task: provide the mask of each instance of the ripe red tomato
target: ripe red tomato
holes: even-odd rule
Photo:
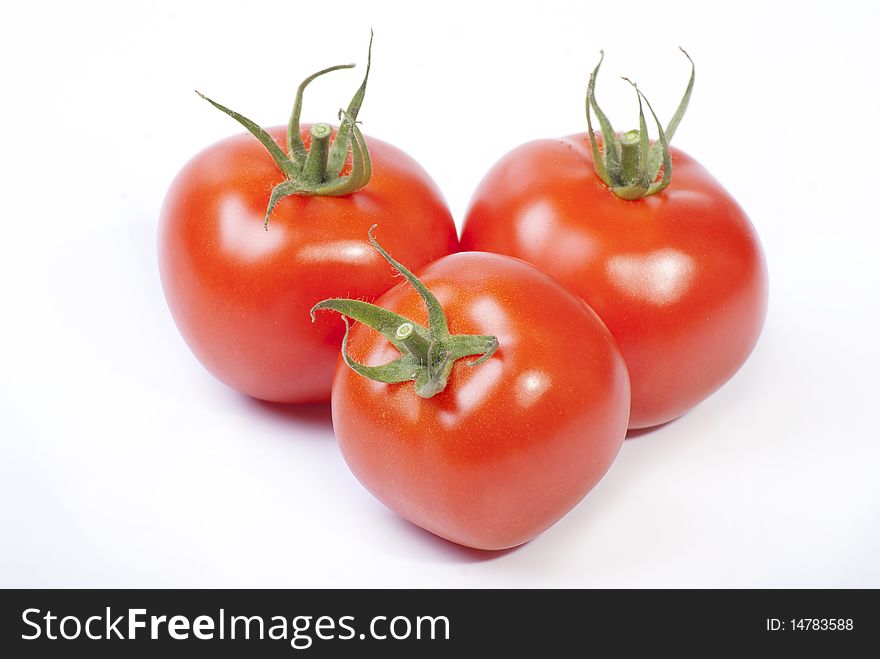
[[[561,139],[535,141],[515,149],[492,168],[477,188],[466,216],[461,243],[462,249],[491,251],[516,256],[537,265],[584,298],[605,322],[618,344],[628,366],[632,389],[631,428],[654,426],[678,417],[718,388],[735,373],[753,349],[763,325],[767,299],[767,274],[758,235],[740,206],[700,164],[678,149],[671,149],[673,172],[670,185],[658,194],[631,201],[617,198],[594,172],[590,141],[585,133]]]
[[[273,187],[285,178],[265,148],[250,135],[242,134],[216,143],[193,158],[176,177],[165,200],[160,219],[159,258],[162,283],[174,320],[187,343],[207,369],[229,386],[256,398],[284,403],[327,400],[343,332],[340,322],[324,317],[313,327],[308,311],[317,301],[337,293],[373,300],[396,284],[390,268],[364,238],[370,226],[378,222],[387,230],[388,247],[417,267],[457,250],[457,239],[452,218],[439,190],[420,166],[401,150],[375,139],[366,138],[373,169],[369,183],[357,192],[340,197],[288,196],[279,201],[265,230],[264,217]],[[280,147],[285,142],[285,128],[268,130]],[[308,127],[302,137],[309,147]]]
[[[333,425],[345,460],[362,484],[380,500],[409,521],[456,543],[482,549],[503,549],[529,541],[562,517],[601,479],[617,454],[625,435],[629,409],[629,385],[625,365],[607,328],[583,301],[543,272],[519,260],[488,253],[459,253],[439,259],[421,272],[420,279],[441,303],[451,334],[493,335],[469,338],[497,339],[497,350],[484,361],[472,366],[460,361],[453,364],[445,390],[417,394],[419,380],[388,384],[367,379],[340,362],[334,381],[332,400]],[[394,337],[394,325],[383,321],[383,335],[360,323],[352,329],[348,349],[352,358],[374,366],[401,356],[385,337]],[[377,305],[427,326],[428,314],[418,292],[403,282],[377,300]]]
[[[763,325],[767,301],[767,273],[758,235],[741,207],[697,161],[668,145],[686,110],[694,83],[693,61],[688,85],[677,111],[664,130],[645,97],[634,84],[639,102],[639,129],[617,134],[595,100],[595,83],[601,60],[592,73],[587,93],[587,132],[562,139],[533,141],[514,150],[493,167],[476,190],[465,220],[461,243],[463,249],[486,250],[515,256],[536,264],[583,297],[603,319],[616,340],[628,366],[632,389],[631,429],[654,426],[675,419],[716,390],[736,372],[753,349]],[[656,123],[660,140],[650,145],[643,109],[643,100]],[[599,120],[601,139],[592,133],[591,109]]]

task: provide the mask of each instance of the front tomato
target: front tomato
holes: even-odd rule
[[[343,455],[351,470],[370,492],[406,519],[442,537],[470,547],[495,550],[515,546],[534,538],[569,511],[603,476],[618,453],[626,431],[630,399],[627,372],[614,340],[597,316],[585,303],[543,272],[519,260],[488,253],[459,253],[440,259],[423,270],[418,279],[435,297],[436,305],[405,283],[378,299],[376,305],[393,312],[377,318],[332,299],[318,308],[331,308],[373,325],[381,334],[360,323],[352,331],[344,359],[353,367],[340,363],[334,382],[332,401],[333,424]],[[399,338],[415,336],[416,326],[428,355]],[[454,360],[474,353],[486,353],[476,364]],[[396,359],[390,375],[377,365]],[[448,321],[448,330],[434,331]],[[424,374],[434,368],[437,378]]]
[[[767,273],[758,235],[741,207],[697,161],[667,144],[685,109],[694,77],[678,113],[665,131],[657,124],[662,140],[649,148],[642,120],[641,130],[616,135],[592,98],[595,70],[587,99],[602,119],[603,154],[591,132],[560,139],[535,141],[515,149],[492,168],[474,193],[464,224],[461,249],[485,250],[516,256],[539,266],[585,299],[609,327],[627,363],[632,384],[632,428],[650,427],[674,419],[711,394],[734,374],[753,349],[763,325],[767,300]],[[614,180],[612,166],[617,164],[621,180]]]
[[[338,133],[323,123],[300,130],[298,120],[302,91],[315,75],[301,86],[290,127],[266,131],[245,123],[259,141],[248,135],[233,136],[202,151],[183,168],[170,187],[160,216],[159,263],[163,287],[171,312],[184,339],[207,369],[226,384],[250,396],[279,403],[328,400],[342,329],[325,318],[312,328],[308,313],[314,302],[340,291],[364,299],[376,298],[395,284],[386,263],[363,238],[370,226],[379,221],[390,228],[388,246],[419,267],[457,249],[454,223],[441,195],[425,171],[409,156],[389,144],[362,136],[354,121],[367,79],[353,101]],[[239,115],[213,104],[244,123]],[[342,144],[341,134],[352,144]]]

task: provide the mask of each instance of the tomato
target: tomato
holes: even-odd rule
[[[231,387],[258,399],[288,403],[328,400],[342,330],[339,323],[323,318],[313,327],[308,312],[316,301],[341,291],[357,298],[374,299],[396,284],[387,263],[363,240],[370,226],[378,222],[388,229],[388,246],[417,267],[457,250],[456,230],[442,195],[424,170],[404,152],[382,141],[362,136],[354,123],[366,84],[366,78],[348,109],[346,129],[355,136],[347,164],[339,161],[342,176],[367,167],[356,191],[328,190],[341,196],[319,196],[345,177],[292,194],[283,186],[295,186],[283,170],[294,167],[287,159],[297,146],[290,138],[285,149],[285,129],[280,127],[264,131],[239,115],[209,101],[244,124],[257,138],[242,134],[217,142],[193,158],[173,181],[162,208],[159,235],[159,261],[162,283],[171,312],[185,341],[208,370]],[[333,67],[308,78],[299,89],[288,135],[301,136],[306,171],[320,134],[325,150],[339,138],[326,123],[299,129],[299,110],[303,88],[318,75],[343,67]],[[329,156],[315,159],[319,178]]]
[[[673,148],[674,177],[669,187],[659,194],[633,201],[616,198],[593,172],[588,136],[577,135],[559,140],[543,140],[524,145],[504,157],[484,178],[472,199],[463,228],[461,247],[466,250],[484,250],[515,256],[537,265],[584,298],[602,318],[617,342],[628,366],[632,389],[632,428],[655,426],[678,417],[720,387],[737,371],[754,347],[763,325],[767,299],[767,273],[758,237],[743,210],[696,160]]]
[[[441,194],[424,170],[409,156],[389,144],[367,137],[374,172],[368,186],[350,195],[339,197],[289,196],[277,203],[266,231],[264,217],[272,188],[284,177],[258,141],[245,134],[228,138],[204,150],[188,163],[173,182],[165,200],[160,221],[159,254],[162,283],[171,312],[184,339],[204,366],[220,380],[251,397],[278,402],[327,401],[342,334],[341,324],[324,317],[313,327],[308,312],[316,301],[341,291],[349,296],[374,299],[396,283],[388,265],[363,238],[370,226],[378,222],[388,229],[387,246],[418,267],[456,250],[457,239],[452,219]],[[280,145],[286,133],[282,127],[269,130]]]
[[[670,148],[671,180],[668,186],[655,194],[630,201],[612,193],[596,171],[590,132],[559,139],[538,140],[518,147],[500,160],[488,173],[473,194],[463,227],[461,249],[490,251],[522,258],[543,269],[586,300],[604,321],[617,342],[628,366],[632,389],[631,428],[651,427],[677,418],[725,383],[738,369],[755,346],[763,324],[767,301],[767,272],[758,236],[742,208],[698,162],[679,149]]]
[[[474,548],[494,550],[512,547],[534,538],[578,503],[606,472],[619,450],[625,435],[629,409],[629,385],[626,369],[617,347],[603,323],[584,302],[546,274],[524,262],[499,255],[473,252],[449,255],[431,264],[418,276],[444,309],[450,333],[495,341],[491,347],[472,351],[486,354],[477,365],[455,360],[444,387],[419,387],[420,378],[391,384],[366,378],[341,362],[335,376],[332,399],[333,426],[344,458],[356,477],[371,493],[407,520],[448,540]],[[397,358],[406,351],[392,346],[394,323],[381,322],[384,335],[359,322],[351,332],[346,359],[376,365]],[[428,315],[420,295],[404,281],[376,301],[377,305],[427,326]],[[317,306],[327,308],[341,301],[330,301]]]

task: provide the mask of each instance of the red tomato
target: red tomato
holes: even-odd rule
[[[313,327],[308,312],[317,300],[339,293],[372,300],[396,284],[390,267],[364,238],[370,226],[378,222],[386,229],[388,247],[417,267],[456,250],[457,241],[454,224],[440,192],[423,169],[409,156],[389,144],[367,137],[373,172],[367,187],[341,197],[287,196],[278,203],[265,230],[264,217],[272,188],[285,177],[263,146],[249,134],[242,134],[212,145],[192,159],[177,176],[168,192],[161,214],[159,238],[160,273],[167,300],[181,334],[200,361],[221,381],[250,396],[279,403],[327,400],[343,333],[341,323],[325,316]],[[268,131],[280,146],[284,144],[286,129],[279,127]],[[307,147],[310,141],[307,125],[302,132]]]
[[[474,194],[463,226],[462,249],[491,251],[515,256],[534,263],[584,298],[599,314],[615,338],[628,366],[632,389],[631,428],[649,427],[674,419],[711,394],[736,372],[754,347],[764,321],[767,299],[766,267],[757,234],[741,207],[701,165],[680,150],[672,148],[672,183],[660,193],[632,201],[616,197],[595,173],[588,134],[580,134],[561,139],[535,141],[513,150],[491,169]]]
[[[333,424],[344,458],[361,483],[385,504],[410,521],[448,540],[479,549],[503,549],[526,542],[545,530],[570,510],[603,476],[617,454],[625,434],[629,408],[629,385],[625,365],[607,328],[583,301],[544,273],[519,260],[488,253],[458,253],[435,261],[419,277],[440,302],[452,333],[496,336],[498,348],[485,362],[470,367],[465,361],[455,361],[445,389],[429,398],[419,397],[412,382],[385,384],[362,377],[340,362],[334,381],[332,401]],[[352,357],[372,366],[401,356],[382,335],[359,323],[352,330],[348,348]],[[421,298],[408,283],[402,283],[377,300],[376,304],[426,326],[428,315]]]

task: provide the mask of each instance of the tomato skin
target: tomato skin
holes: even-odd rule
[[[617,198],[595,174],[587,133],[556,140],[541,140],[522,145],[498,161],[477,187],[464,222],[461,249],[490,251],[515,256],[537,265],[583,297],[596,311],[614,335],[628,366],[632,388],[631,429],[654,426],[675,419],[716,390],[736,372],[753,349],[763,325],[767,303],[767,271],[758,235],[740,206],[700,164],[680,150],[671,147],[673,170],[671,185],[660,193],[631,202]]]
[[[412,383],[386,385],[359,376],[340,362],[333,385],[332,410],[334,429],[346,462],[362,484],[386,505],[410,521],[448,540],[471,547],[494,550],[516,546],[535,537],[569,511],[603,477],[623,443],[629,411],[629,385],[626,369],[616,344],[598,317],[582,300],[541,271],[519,260],[493,254],[469,252],[451,255],[434,262],[417,275],[445,308],[451,333],[496,335],[500,348],[488,361],[471,368],[464,359],[455,364],[446,389],[430,399],[418,398]],[[396,358],[398,352],[378,333],[358,323],[350,335],[349,350],[353,357],[372,365]],[[402,283],[375,303],[425,325],[428,314],[413,288]]]
[[[341,294],[371,301],[396,284],[392,270],[365,238],[370,227],[377,223],[389,248],[417,267],[457,250],[456,228],[441,194],[424,170],[413,159],[392,145],[367,137],[374,173],[366,187],[346,197],[286,197],[279,202],[264,230],[264,216],[272,188],[285,177],[261,144],[247,133],[215,143],[194,157],[179,173],[167,193],[160,219],[159,258],[161,279],[169,307],[183,337],[202,364],[221,381],[254,398],[285,403],[310,402],[329,399],[330,387],[343,333],[341,323],[325,316],[312,323],[308,311],[318,300]],[[286,127],[268,130],[280,145],[285,143]],[[311,142],[306,124],[301,132],[306,146]]]

